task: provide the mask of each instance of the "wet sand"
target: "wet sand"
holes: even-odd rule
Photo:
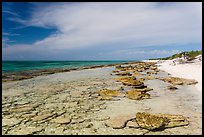
[[[103,68],[98,68],[59,73],[45,76],[40,76],[33,78],[19,81],[7,82],[2,84],[2,134],[43,134],[63,134],[67,135],[82,134],[101,134],[105,135],[110,134],[133,134],[137,135],[144,134],[162,134],[173,135],[182,134],[186,135],[191,134],[202,134],[202,103],[198,101],[199,95],[194,93],[198,91],[195,85],[178,86],[178,90],[172,91],[166,89],[166,87],[170,84],[157,79],[144,81],[146,85],[154,90],[149,91],[151,98],[142,100],[132,100],[125,97],[124,92],[126,92],[121,90],[122,94],[112,100],[98,100],[98,91],[104,88],[115,89],[119,89],[122,87],[126,87],[112,78],[118,77],[111,74],[115,67],[105,67]],[[114,129],[106,124],[114,118],[129,118],[134,117],[137,112],[159,113],[178,114],[187,117],[189,125],[180,127],[170,128],[160,131],[155,132],[144,129],[125,126],[118,129]],[[156,76],[168,76],[168,72],[160,71]]]

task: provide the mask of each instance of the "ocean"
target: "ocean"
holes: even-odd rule
[[[85,67],[91,66],[102,65],[113,64],[129,62],[131,61],[2,61],[2,72],[14,72],[30,70],[35,70],[52,69],[65,69]]]

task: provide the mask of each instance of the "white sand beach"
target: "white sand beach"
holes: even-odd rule
[[[184,64],[170,65],[172,61],[166,61],[162,63],[158,63],[158,68],[165,71],[169,73],[173,76],[178,77],[190,79],[194,79],[198,81],[198,84],[195,85],[198,90],[199,90],[201,94],[202,92],[202,63],[188,63]]]
[[[198,99],[197,99],[200,105],[202,106],[202,62],[187,63],[181,64],[172,65],[172,60],[167,60],[157,64],[159,69],[168,72],[172,76],[177,77],[189,79],[193,79],[199,82],[194,86],[196,87],[198,91],[193,92],[192,94],[195,94],[193,95],[198,96]]]

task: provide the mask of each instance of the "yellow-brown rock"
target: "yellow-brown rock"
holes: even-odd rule
[[[126,96],[130,99],[137,100],[146,99],[150,98],[150,94],[146,93],[148,91],[142,90],[131,90],[126,92]]]
[[[163,129],[168,122],[169,122],[167,118],[160,117],[146,113],[142,112],[144,113],[138,112],[136,115],[136,121],[138,125],[142,128],[144,128],[150,130],[156,130],[156,129],[158,130]]]
[[[117,81],[120,82],[130,80],[135,78],[128,76],[124,76],[122,77],[113,78]]]
[[[155,79],[155,76],[149,76],[145,77],[146,80],[150,80]]]
[[[99,95],[101,96],[101,99],[109,100],[113,98],[111,97],[115,97],[120,95],[120,92],[116,90],[104,89],[103,89],[99,91]]]
[[[181,115],[165,114],[151,114],[143,112],[138,112],[136,115],[136,121],[139,126],[146,129],[151,130],[161,130],[167,128],[171,128],[181,126],[185,126],[189,124],[189,123],[185,117]]]
[[[139,76],[141,75],[138,71],[134,70],[132,76],[136,76],[134,77]]]
[[[188,119],[181,115],[164,114],[158,114],[155,116],[163,117],[161,118],[166,118],[170,121],[164,126],[167,128],[169,128],[181,126],[185,126],[189,124],[190,123],[186,120]]]
[[[133,77],[121,77],[123,78],[118,78],[115,80],[122,82],[124,86],[125,85],[130,86],[140,87],[144,87],[144,83],[142,81],[138,80],[137,80]]]
[[[122,72],[119,72],[114,75],[125,76],[131,76],[132,74],[130,72],[126,71]]]
[[[168,82],[174,85],[185,85],[183,84],[187,85],[190,85],[198,83],[196,80],[191,79],[187,79],[176,77],[169,77],[165,78],[158,78],[163,81]]]

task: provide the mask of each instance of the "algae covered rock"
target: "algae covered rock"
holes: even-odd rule
[[[136,115],[136,121],[138,125],[142,128],[144,128],[150,130],[162,130],[166,128],[170,128],[182,126],[185,126],[189,124],[188,120],[183,116],[181,115],[165,114],[151,114],[143,112],[138,112]]]
[[[104,89],[103,89],[99,91],[99,95],[101,96],[101,99],[109,100],[113,98],[111,97],[115,97],[120,95],[120,92],[116,90]]]
[[[167,118],[169,121],[165,126],[165,128],[170,128],[174,127],[185,126],[189,124],[188,120],[184,116],[180,115],[164,114],[158,114],[156,115],[163,118]]]
[[[152,114],[138,112],[136,115],[136,121],[138,125],[142,128],[144,128],[150,130],[156,130],[156,129],[158,130],[163,129],[168,122],[169,122],[167,118],[160,117],[155,115],[150,115]]]
[[[187,79],[176,77],[169,77],[165,78],[158,78],[163,81],[168,82],[174,85],[185,85],[183,84],[188,85],[196,84],[199,83],[195,80],[191,79]]]
[[[142,90],[131,90],[126,92],[126,96],[130,99],[137,100],[145,99],[149,99],[150,98],[150,94],[146,93],[148,91]]]
[[[122,82],[123,85],[132,86],[136,87],[137,88],[144,88],[145,86],[144,87],[144,82],[143,82],[140,80],[136,80],[136,78],[134,77],[125,77],[123,78],[118,78],[117,80]]]

